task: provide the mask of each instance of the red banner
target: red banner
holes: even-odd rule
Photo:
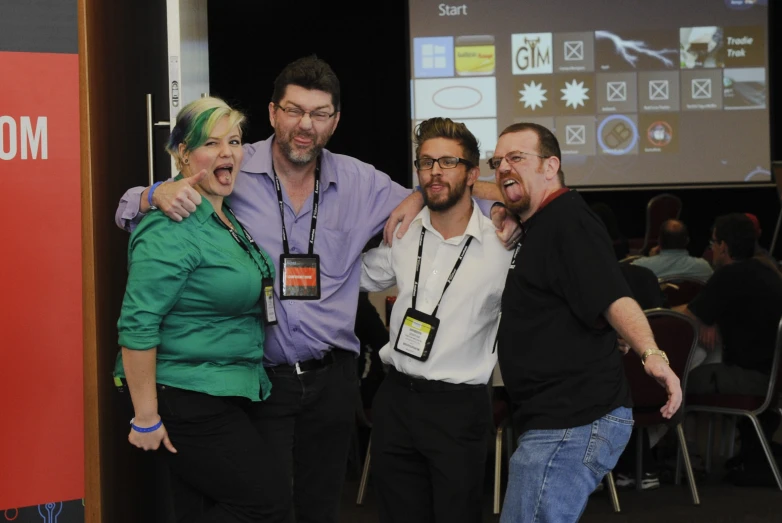
[[[11,52],[0,52],[0,71],[5,72],[0,87],[0,187],[4,190],[0,207],[0,347],[0,410],[4,424],[0,436],[0,510],[55,501],[78,499],[84,496],[81,218],[78,55]]]

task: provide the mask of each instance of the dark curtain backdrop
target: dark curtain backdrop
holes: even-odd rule
[[[249,115],[248,141],[256,141],[268,137],[271,132],[267,109],[276,76],[285,64],[299,57],[313,53],[328,61],[342,81],[342,114],[339,126],[328,147],[334,152],[351,155],[376,166],[402,185],[409,186],[410,155],[409,58],[406,0],[367,3],[327,2],[268,2],[240,0],[231,2],[209,2],[210,71],[212,92],[241,107]],[[699,255],[709,242],[711,224],[716,216],[729,212],[750,212],[758,215],[763,231],[760,244],[769,247],[780,210],[780,201],[775,188],[669,190],[683,199],[682,218],[690,229],[692,240],[690,250]],[[618,216],[622,231],[628,238],[644,235],[646,202],[662,190],[583,192],[588,202],[603,201],[610,205]],[[782,159],[782,134],[772,127],[782,112],[782,104],[774,103],[775,86],[781,86],[779,56],[771,51],[770,80],[772,159]],[[782,11],[769,1],[770,26],[775,27]],[[780,36],[769,30],[769,50],[776,49]],[[774,254],[782,256],[781,239]],[[741,128],[724,131],[740,133]]]

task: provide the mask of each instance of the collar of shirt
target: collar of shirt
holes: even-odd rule
[[[689,256],[688,250],[684,249],[661,249],[658,255],[662,256],[677,257],[684,257]]]
[[[421,226],[436,235],[446,243],[456,245],[460,244],[464,240],[466,236],[471,236],[481,243],[483,243],[483,232],[480,225],[480,216],[481,212],[476,202],[472,199],[473,206],[470,218],[467,226],[463,235],[453,237],[446,240],[441,235],[433,226],[431,222],[431,213],[428,207],[425,206],[414,219],[412,223],[420,222]]]
[[[271,177],[271,173],[274,173],[273,164],[272,145],[275,135],[271,135],[267,140],[253,144],[245,144],[245,160],[240,170],[250,174],[264,174]],[[333,184],[337,184],[337,173],[335,164],[332,153],[323,148],[319,157],[321,162],[320,169],[320,178],[324,189]],[[255,154],[246,154],[251,151]]]
[[[558,197],[570,191],[570,189],[566,187],[562,187],[545,198],[536,212],[538,212],[541,210]]]

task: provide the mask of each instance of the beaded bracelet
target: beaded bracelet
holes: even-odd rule
[[[136,426],[134,423],[135,417],[130,422],[131,427],[134,431],[142,433],[146,433],[153,432],[160,428],[162,425],[162,419],[160,420],[154,425],[150,427],[146,428]]]

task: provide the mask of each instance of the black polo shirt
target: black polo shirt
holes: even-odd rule
[[[718,324],[723,340],[723,363],[770,374],[779,321],[782,314],[782,278],[777,270],[757,258],[734,262],[720,268],[711,276],[704,287],[687,307],[701,321],[707,325]]]
[[[520,432],[532,429],[560,429],[586,425],[618,407],[632,405],[623,367],[622,356],[616,347],[616,334],[602,315],[612,302],[631,294],[614,254],[612,243],[603,224],[575,191],[569,191],[552,199],[523,224],[526,232],[514,266],[509,272],[502,300],[502,315],[498,336],[498,356],[504,383],[514,405],[514,421]]]

